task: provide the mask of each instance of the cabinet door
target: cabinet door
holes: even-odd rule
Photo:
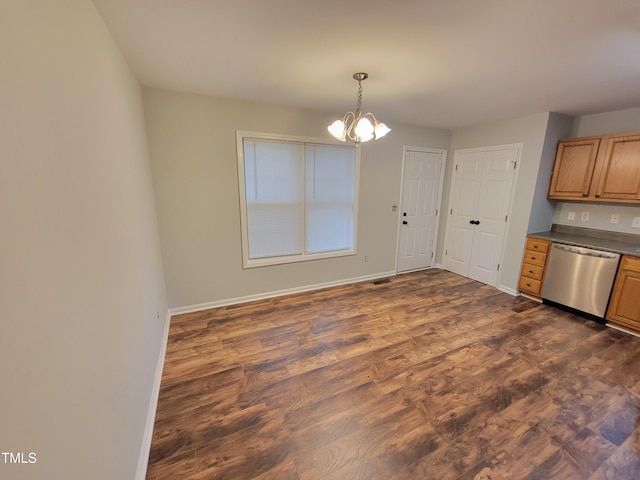
[[[606,145],[603,145],[604,153],[599,160],[602,165],[595,197],[601,199],[617,199],[640,200],[640,134],[612,136],[606,137]]]
[[[562,140],[558,143],[558,147],[548,197],[555,199],[580,199],[588,196],[595,165],[598,149],[600,142],[600,138],[586,138],[574,140]]]
[[[614,322],[640,331],[640,257],[623,256],[620,267],[616,278],[611,299],[606,318]]]

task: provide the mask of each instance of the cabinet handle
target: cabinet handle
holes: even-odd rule
[[[589,195],[587,193],[583,193],[582,195],[583,197],[587,197]]]

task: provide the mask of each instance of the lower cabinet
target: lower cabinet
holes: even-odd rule
[[[551,242],[545,240],[528,237],[526,243],[525,249],[518,287],[521,292],[539,299],[541,294],[548,254]]]
[[[633,329],[640,332],[640,258],[626,255],[623,255],[621,261],[616,278],[607,312],[606,319],[616,324]]]

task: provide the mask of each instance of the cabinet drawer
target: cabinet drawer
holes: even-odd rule
[[[521,276],[519,283],[519,290],[536,295],[537,297],[540,293],[541,289],[541,281],[527,277]]]
[[[622,257],[622,261],[620,265],[620,269],[630,270],[631,271],[640,272],[640,257],[634,257],[625,255]]]
[[[526,250],[524,257],[523,262],[541,266],[544,267],[546,260],[546,253],[537,252],[532,250]]]
[[[530,250],[536,252],[547,252],[549,247],[549,242],[532,238],[527,238],[525,250]]]
[[[543,266],[529,263],[523,263],[522,268],[521,274],[524,276],[535,279],[540,280],[542,279],[544,268]]]

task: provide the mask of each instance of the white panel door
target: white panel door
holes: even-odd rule
[[[491,151],[485,153],[481,189],[477,207],[476,220],[473,245],[471,251],[468,277],[490,285],[496,285],[498,274],[497,266],[500,262],[507,218],[507,214],[509,210],[515,162],[519,150],[515,149]]]
[[[471,222],[475,220],[476,209],[481,188],[482,172],[484,156],[484,152],[464,152],[457,155],[454,170],[454,179],[450,196],[450,206],[445,241],[446,254],[443,259],[444,268],[460,275],[468,276],[469,267],[474,235],[475,227]]]
[[[442,266],[446,269],[490,285],[496,285],[498,281],[498,273],[511,199],[516,162],[521,150],[516,146],[505,146],[456,152],[456,157],[451,189],[449,217],[445,239],[445,253]]]
[[[436,150],[409,150],[405,152],[403,173],[402,194],[399,237],[398,246],[397,271],[409,271],[433,266],[441,195],[441,189],[446,151]]]

